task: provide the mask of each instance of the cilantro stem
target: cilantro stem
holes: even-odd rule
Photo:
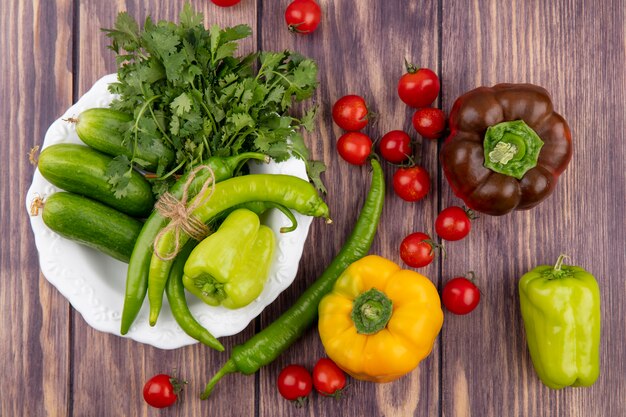
[[[134,122],[133,130],[135,134],[135,141],[137,141],[137,133],[139,130],[139,122],[143,116],[150,103],[155,100],[161,97],[160,95],[155,95],[146,100],[135,119],[135,124]],[[136,147],[136,142],[135,145]]]
[[[185,160],[183,160],[173,169],[169,172],[164,175],[157,177],[157,180],[164,180],[168,178],[174,174],[186,164],[188,162]]]
[[[226,147],[230,147],[238,136],[240,136],[240,132],[243,127],[241,127],[232,135],[229,138],[227,144],[226,142]],[[253,132],[253,129],[249,127],[241,136],[246,136]]]
[[[202,139],[202,144],[204,144],[206,148],[207,153],[206,158],[207,158],[211,157],[212,153],[206,136],[204,134],[201,139]]]
[[[154,112],[152,106],[148,106],[152,117],[157,127],[161,132],[163,136],[171,146],[174,146],[174,143],[166,132],[164,128],[160,125],[159,121]],[[143,85],[142,87],[142,93],[143,91]]]

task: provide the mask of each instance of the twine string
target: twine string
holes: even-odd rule
[[[215,177],[214,171],[207,165],[202,165],[193,169],[189,174],[188,178],[183,187],[183,191],[180,200],[175,197],[172,193],[166,192],[161,196],[155,205],[155,208],[159,214],[171,221],[156,236],[153,244],[154,250],[154,254],[163,261],[169,261],[174,259],[180,251],[180,234],[184,233],[194,239],[200,241],[210,234],[210,230],[208,226],[192,214],[194,210],[209,201],[214,191]],[[201,170],[208,170],[209,176],[202,186],[195,199],[187,206],[191,184]],[[174,232],[174,247],[172,252],[165,254],[158,252],[159,244],[163,237],[170,232]]]

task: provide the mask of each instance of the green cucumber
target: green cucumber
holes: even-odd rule
[[[154,206],[154,199],[150,184],[138,172],[132,171],[130,180],[125,189],[125,195],[118,198],[107,180],[106,171],[112,158],[87,146],[75,144],[55,144],[44,149],[39,156],[38,167],[44,178],[54,185],[65,190],[91,198],[108,205],[128,215],[140,217],[147,217],[151,212]]]
[[[123,262],[128,263],[135,243],[143,224],[139,221],[108,206],[79,195],[67,192],[57,192],[48,197],[44,202],[42,218],[45,224],[53,231],[64,237],[98,250],[110,256]]]
[[[116,156],[124,155],[130,159],[134,157],[143,160],[148,164],[142,168],[155,171],[160,163],[163,168],[167,168],[174,162],[175,156],[174,152],[161,141],[156,139],[149,147],[138,146],[134,150],[132,145],[123,141],[123,133],[129,129],[133,120],[132,115],[108,108],[92,108],[81,112],[77,118],[67,119],[75,124],[76,132],[82,141],[93,148],[109,155]]]

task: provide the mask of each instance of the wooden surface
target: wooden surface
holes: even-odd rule
[[[327,162],[327,199],[335,221],[331,227],[317,221],[313,224],[295,283],[241,334],[223,339],[228,353],[221,354],[199,346],[164,351],[91,329],[39,272],[37,254],[24,203],[34,168],[27,161],[28,150],[41,142],[48,126],[101,76],[114,71],[114,60],[98,27],[110,27],[118,11],[127,10],[141,20],[148,14],[157,19],[175,19],[183,3],[178,1],[10,0],[1,2],[0,87],[3,134],[0,143],[0,223],[2,240],[0,258],[0,362],[3,387],[0,393],[0,416],[128,416],[143,415],[202,416],[339,416],[501,416],[616,417],[626,415],[626,307],[626,220],[623,212],[626,198],[626,150],[625,1],[472,1],[430,0],[415,2],[392,0],[364,2],[320,0],[324,15],[320,29],[310,36],[293,36],[284,28],[283,13],[288,1],[243,0],[236,8],[220,9],[206,0],[192,0],[192,5],[205,13],[206,24],[249,23],[254,36],[242,44],[242,51],[294,49],[318,60],[320,85],[315,98],[321,109],[316,132],[306,137],[316,157]],[[200,402],[195,395],[223,362],[231,348],[273,320],[321,273],[352,228],[369,183],[368,169],[351,166],[338,159],[333,145],[341,132],[330,120],[331,103],[346,93],[362,94],[379,117],[366,131],[374,137],[401,127],[416,136],[410,125],[411,111],[397,98],[395,87],[405,58],[440,73],[443,91],[437,104],[447,112],[458,95],[477,86],[506,82],[533,82],[550,90],[556,108],[569,121],[574,141],[574,157],[552,196],[537,208],[500,217],[480,216],[467,240],[448,244],[448,257],[422,270],[439,288],[451,277],[475,270],[484,296],[477,310],[466,317],[446,314],[443,329],[431,355],[412,373],[393,383],[382,385],[353,381],[341,402],[314,396],[304,410],[298,410],[278,395],[274,382],[282,366],[296,361],[310,367],[324,354],[316,329],[311,330],[274,363],[253,376],[228,375],[208,401]],[[554,391],[543,386],[536,376],[526,349],[517,294],[517,278],[537,264],[551,263],[562,251],[597,276],[602,293],[601,377],[592,388]],[[432,231],[437,210],[461,202],[452,195],[437,162],[438,143],[427,142],[421,151],[424,166],[432,173],[433,189],[427,200],[410,205],[389,192],[373,252],[400,262],[397,248],[403,236],[414,231]],[[140,396],[143,383],[151,375],[177,368],[190,383],[181,405],[161,412],[147,407]],[[386,167],[388,187],[394,169]]]

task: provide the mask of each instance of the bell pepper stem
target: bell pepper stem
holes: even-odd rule
[[[383,293],[374,287],[358,296],[353,303],[353,308],[351,317],[359,334],[374,334],[383,329],[387,324],[391,317],[392,309],[392,301]]]
[[[541,149],[544,143],[534,130],[527,125],[523,120],[502,122],[488,128],[485,134],[483,145],[484,149],[484,166],[493,171],[520,179],[531,169],[537,165],[538,157]]]
[[[561,254],[558,258],[555,264],[554,269],[556,271],[561,271],[562,269],[563,264],[565,260],[566,259],[570,259],[570,257],[569,256],[565,254]]]
[[[229,359],[224,365],[213,377],[207,384],[203,392],[200,397],[202,400],[206,400],[212,392],[215,386],[219,381],[223,377],[228,374],[237,372],[238,371],[237,367],[235,363],[232,359]]]

